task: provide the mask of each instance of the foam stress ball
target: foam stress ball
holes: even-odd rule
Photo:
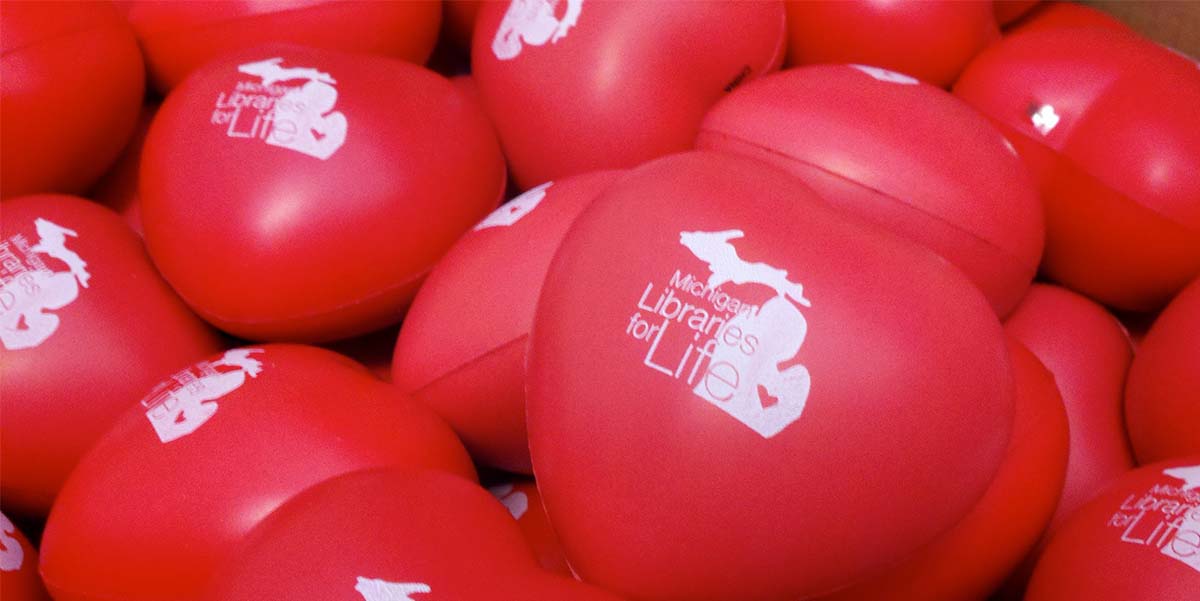
[[[1056,508],[1066,473],[1069,443],[1067,419],[1053,376],[1034,355],[1009,335],[1008,343],[1013,363],[1017,390],[1014,426],[1006,457],[986,494],[964,519],[922,551],[898,566],[828,597],[822,601],[921,601],[935,599],[942,601],[969,601],[987,598],[1037,543]]]
[[[0,136],[5,158],[0,166],[0,197],[50,192],[83,193],[119,155],[134,128],[144,91],[144,67],[135,37],[120,13],[108,2],[5,2],[4,7],[4,35],[0,45],[0,100],[3,104],[4,126]]]
[[[942,90],[897,72],[861,65],[825,65],[790,69],[746,84],[716,104],[703,121],[696,147],[746,155],[768,162],[800,177],[829,203],[927,247],[959,267],[983,291],[998,314],[1007,315],[1025,293],[1037,270],[1044,239],[1042,208],[1033,180],[1002,134],[971,107]]]
[[[229,557],[202,601],[251,601],[267,597],[279,601],[305,601],[316,598],[338,601],[395,601],[444,598],[465,601],[516,599],[535,601],[617,601],[611,594],[542,569],[506,509],[477,484],[449,474],[395,469],[378,469],[351,473],[325,481],[299,494],[263,521]],[[337,553],[313,553],[314,540]]]
[[[30,542],[3,513],[0,513],[0,594],[5,601],[50,601],[37,571],[38,559],[36,550]]]
[[[1129,372],[1125,394],[1125,418],[1135,455],[1140,463],[1149,463],[1183,456],[1200,454],[1200,278],[1182,291],[1157,318],[1138,349]]]
[[[298,492],[338,474],[374,467],[397,466],[442,470],[473,479],[474,471],[467,454],[445,423],[355,362],[320,348],[284,344],[232,349],[166,377],[122,417],[81,462],[65,486],[49,518],[43,538],[41,572],[56,601],[89,601],[118,598],[134,601],[195,599],[226,555],[257,523]]]
[[[1200,71],[1193,61],[1125,31],[1099,26],[1047,27],[1012,35],[977,56],[956,84],[953,92],[999,124],[1036,176],[1045,205],[1047,236],[1042,272],[1048,278],[1116,309],[1144,312],[1159,309],[1200,272],[1200,164],[1200,120],[1190,107],[1200,104]]]
[[[935,86],[948,87],[976,53],[1000,37],[997,22],[990,2],[932,1],[908,0],[882,2],[859,0],[828,2],[789,0],[787,4],[788,32],[787,58],[790,66],[822,63],[852,63],[872,65],[903,73]]]
[[[1193,598],[1200,587],[1200,456],[1194,455],[1167,462],[1155,463],[1124,475],[1105,492],[1079,510],[1055,535],[1039,560],[1025,599],[1029,601],[1185,601]]]
[[[1013,374],[1000,323],[984,298],[958,270],[924,249],[837,213],[795,178],[751,159],[696,151],[658,159],[631,171],[596,199],[571,226],[548,271],[531,334],[526,406],[532,461],[545,506],[573,569],[584,580],[633,598],[686,600],[807,598],[843,587],[903,560],[963,519],[985,493],[1004,457],[1014,419]]]
[[[209,63],[172,92],[154,118],[143,153],[139,192],[148,249],[167,280],[201,316],[228,332],[250,340],[329,341],[370,332],[398,322],[424,276],[451,244],[499,203],[505,184],[504,162],[493,131],[477,104],[444,78],[420,67],[394,60],[291,46],[270,46],[239,52]]]
[[[221,342],[214,331],[192,314],[156,272],[139,239],[112,210],[81,198],[62,195],[35,195],[4,200],[0,240],[0,442],[0,461],[3,465],[0,493],[9,512],[43,518],[71,469],[97,438],[151,386],[165,375],[218,350]]]
[[[401,328],[393,357],[393,382],[447,419],[478,461],[511,471],[531,473],[525,422],[525,366],[527,342],[543,280],[551,260],[570,224],[595,198],[616,180],[620,172],[606,171],[569,177],[537,186],[498,208],[459,240],[434,269],[419,292]]]
[[[90,193],[92,198],[119,213],[131,229],[140,236],[144,236],[142,227],[138,183],[142,153],[151,122],[158,108],[157,104],[147,104],[143,108],[133,135],[117,161],[92,189]]]
[[[290,43],[334,50],[392,57],[422,65],[433,50],[440,26],[442,9],[440,2],[427,0],[390,2],[327,0],[256,0],[237,2],[210,1],[168,2],[152,0],[135,0],[126,4],[125,12],[145,53],[152,83],[160,92],[167,93],[199,67],[223,54],[269,43]]]
[[[1070,454],[1063,492],[1050,529],[1057,527],[1076,509],[1100,492],[1120,475],[1133,468],[1134,464],[1126,433],[1122,409],[1126,375],[1132,360],[1132,346],[1119,321],[1099,305],[1080,295],[1056,286],[1036,283],[1022,302],[1005,322],[1005,330],[1028,348],[1053,374],[1067,412],[1070,432]]]
[[[472,69],[486,109],[496,127],[516,183],[521,190],[571,175],[595,170],[632,167],[655,157],[690,148],[705,111],[729,90],[779,67],[783,57],[786,27],[782,2],[602,2],[579,0],[514,0],[484,4],[477,17],[472,50]]]
[[[534,480],[517,478],[489,486],[488,491],[502,503],[519,526],[526,540],[534,551],[540,565],[544,569],[570,576],[571,572],[564,553],[542,504],[540,494]]]

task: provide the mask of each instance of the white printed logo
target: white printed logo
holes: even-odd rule
[[[262,372],[262,363],[249,356],[253,353],[262,353],[263,349],[233,349],[225,352],[222,358],[214,362],[203,361],[174,375],[167,381],[158,385],[142,403],[146,410],[146,416],[152,425],[161,442],[168,443],[192,433],[214,416],[218,409],[216,400],[243,386],[247,377],[256,378]]]
[[[507,227],[516,223],[538,206],[548,193],[546,191],[554,182],[547,182],[529,190],[496,209],[473,228],[477,231],[493,227]]]
[[[1049,134],[1059,123],[1061,119],[1052,105],[1046,104],[1032,107],[1030,111],[1030,120],[1035,129],[1044,136]]]
[[[807,321],[796,305],[811,307],[810,301],[804,297],[802,284],[787,280],[788,272],[763,263],[749,263],[740,258],[730,241],[745,236],[741,229],[716,232],[681,232],[679,241],[707,266],[711,275],[706,280],[677,268],[652,305],[648,300],[653,297],[654,283],[648,283],[626,328],[626,334],[649,345],[642,364],[673,378],[683,379],[695,395],[716,406],[763,437],[773,437],[802,416],[812,384],[807,368],[794,362],[807,334]],[[765,286],[776,293],[760,307],[732,296],[721,288],[724,284]],[[679,334],[666,338],[672,325],[687,327],[683,334],[691,334],[691,340],[678,359],[663,359],[670,353],[664,340],[678,348]],[[680,294],[692,295],[694,304],[681,301]],[[661,322],[653,325],[649,319],[661,318]],[[648,319],[640,311],[652,313]]]
[[[1192,509],[1179,518],[1178,527],[1175,532],[1173,540],[1162,548],[1162,553],[1168,557],[1181,561],[1196,571],[1200,573],[1200,498],[1193,498]],[[1200,492],[1200,466],[1192,466],[1164,470],[1164,474],[1185,481],[1181,488],[1186,493]]]
[[[515,490],[513,484],[506,484],[490,487],[488,488],[489,492],[501,502],[506,507],[513,518],[519,520],[527,512],[529,505],[528,497],[525,493]]]
[[[14,571],[20,569],[23,563],[24,551],[19,542],[14,536],[16,529],[10,520],[0,512],[0,571]]]
[[[582,11],[584,0],[512,0],[493,39],[492,48],[494,55],[500,60],[511,60],[520,54],[524,43],[536,46],[542,46],[548,42],[552,44],[565,37],[570,29],[576,25]],[[564,8],[561,18],[555,14],[559,7]]]
[[[1192,466],[1188,467],[1172,468],[1164,470],[1165,475],[1185,481],[1181,488],[1186,491],[1200,489],[1200,466]]]
[[[394,583],[378,579],[366,578],[359,576],[354,590],[360,593],[365,601],[416,601],[409,595],[426,593],[430,593],[431,589],[428,585],[421,583]]]
[[[211,119],[212,125],[226,125],[226,135],[231,138],[259,139],[270,145],[288,149],[323,160],[330,158],[345,142],[348,124],[345,114],[333,110],[338,99],[337,82],[327,73],[309,67],[282,67],[282,58],[278,57],[239,65],[238,72],[259,77],[259,82],[239,81],[234,91],[219,94]],[[285,85],[303,79],[301,84]]]
[[[61,320],[57,315],[45,312],[61,309],[73,302],[79,296],[80,287],[87,288],[91,276],[87,269],[87,263],[77,254],[66,247],[66,237],[78,237],[77,232],[38,217],[34,225],[40,240],[31,246],[24,234],[17,234],[0,243],[0,341],[8,351],[37,347],[58,329]],[[69,271],[64,272],[52,271],[39,254],[59,260],[66,264]]]
[[[919,84],[919,80],[908,75],[893,71],[877,67],[857,64],[848,65],[872,77],[877,80],[892,83],[908,85],[915,85]]]
[[[1154,548],[1165,556],[1181,562],[1200,573],[1200,466],[1165,469],[1163,474],[1184,481],[1180,486],[1158,484],[1142,495],[1130,495],[1121,505],[1118,511],[1109,519],[1108,526],[1122,529],[1120,540],[1125,543]]]

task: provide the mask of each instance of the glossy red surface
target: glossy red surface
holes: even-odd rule
[[[639,599],[800,599],[839,588],[904,559],[960,521],[983,496],[1004,457],[1013,421],[1013,375],[999,322],[981,294],[957,270],[924,249],[839,215],[796,179],[749,159],[699,152],[664,157],[631,171],[578,217],[553,262],[540,299],[531,339],[527,408],[531,456],[544,503],[575,571],[587,581]]]
[[[527,342],[546,271],[570,224],[593,200],[616,180],[620,173],[609,171],[575,176],[537,187],[502,206],[464,235],[437,265],[418,294],[402,326],[393,358],[393,382],[447,419],[478,461],[514,472],[531,473],[525,422],[525,369]]]
[[[220,349],[221,342],[215,332],[191,313],[155,270],[140,240],[113,211],[81,198],[58,195],[36,195],[4,201],[0,257],[5,283],[0,288],[3,346],[0,350],[0,458],[3,467],[0,491],[7,511],[44,517],[68,474],[88,448],[161,378]]]
[[[6,2],[4,6],[4,31],[0,64],[0,98],[3,108],[3,125],[0,136],[5,158],[0,164],[0,198],[45,192],[81,193],[97,180],[118,155],[133,131],[144,93],[144,65],[135,37],[120,13],[108,2]]]
[[[782,2],[578,2],[571,0],[558,3],[552,14],[537,10],[538,2],[490,3],[480,9],[473,42],[472,67],[485,107],[499,134],[515,181],[521,190],[549,181],[593,170],[633,167],[649,159],[690,148],[704,112],[731,89],[777,68],[782,61],[786,30]]]
[[[476,103],[447,80],[420,67],[388,59],[288,46],[271,46],[238,53],[209,64],[170,94],[152,124],[143,156],[140,191],[147,246],[166,279],[201,316],[228,332],[253,340],[326,341],[358,335],[398,322],[427,272],[457,238],[497,205],[505,185],[504,163],[492,129]]]
[[[444,470],[471,479],[475,472],[464,449],[444,422],[391,386],[374,378],[363,366],[327,350],[297,345],[267,345],[232,350],[171,376],[125,414],[85,457],[65,486],[49,518],[43,538],[41,572],[56,601],[95,601],[106,599],[182,601],[197,598],[219,564],[227,558],[237,543],[271,512],[304,489],[336,475],[367,468],[391,466]]]

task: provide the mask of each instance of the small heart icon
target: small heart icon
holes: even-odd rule
[[[319,142],[324,139],[326,135],[314,129],[310,130],[310,131],[315,140]]]
[[[177,415],[174,420],[175,425],[176,424],[180,424],[185,422],[186,420],[184,416],[184,414],[181,410]]]
[[[765,409],[777,405],[779,402],[779,398],[770,394],[764,386],[760,384],[757,386],[757,390],[761,406]]]

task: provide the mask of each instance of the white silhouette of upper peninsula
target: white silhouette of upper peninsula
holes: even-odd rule
[[[763,263],[749,263],[740,258],[730,241],[744,237],[744,231],[735,229],[715,232],[681,232],[680,237],[681,244],[688,248],[698,259],[708,263],[711,274],[707,285],[711,289],[730,282],[735,284],[758,283],[772,288],[781,296],[786,296],[806,307],[811,307],[810,301],[804,297],[802,284],[787,280],[788,272]]]
[[[1178,479],[1185,480],[1182,486],[1183,490],[1192,490],[1200,488],[1200,466],[1184,467],[1172,468],[1164,470],[1164,474]]]
[[[333,85],[337,83],[329,73],[322,72],[314,68],[302,67],[281,67],[283,57],[275,57],[268,59],[247,63],[238,66],[238,71],[242,73],[256,76],[260,78],[264,86],[270,86],[280,82],[296,79],[307,79]]]
[[[360,593],[365,601],[416,601],[410,596],[414,594],[430,593],[431,589],[428,585],[421,583],[394,583],[379,579],[366,578],[361,576],[357,578],[355,590]]]

